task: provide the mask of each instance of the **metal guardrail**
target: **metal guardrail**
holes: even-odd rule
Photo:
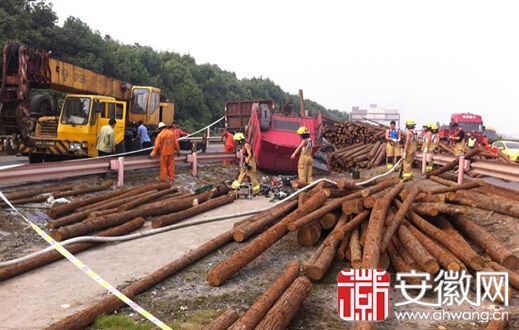
[[[465,168],[472,173],[487,176],[518,182],[519,182],[519,164],[517,165],[496,162],[484,160],[473,160],[475,161],[465,160]],[[433,155],[433,164],[444,165],[459,158],[455,156],[445,155]],[[421,161],[423,158],[423,153],[418,153],[415,158]]]
[[[120,163],[124,164],[121,169],[121,171],[160,167],[160,157],[151,159],[147,156],[129,156],[129,157],[94,159],[86,159],[79,161],[69,161],[53,162],[34,164],[28,164],[6,169],[0,171],[0,187],[11,186],[17,184],[59,179],[89,175],[106,173],[115,171],[120,173]],[[196,175],[196,170],[199,163],[206,163],[237,159],[237,155],[233,153],[217,152],[213,153],[200,153],[184,155],[175,158],[176,163],[193,164],[193,174]]]

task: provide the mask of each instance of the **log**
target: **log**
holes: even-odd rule
[[[236,229],[234,233],[234,240],[238,242],[242,242],[251,236],[257,233],[261,230],[271,225],[281,217],[285,216],[290,212],[295,209],[298,204],[298,201],[288,201],[282,205],[278,205],[262,213],[261,214],[256,221],[251,222]]]
[[[158,198],[171,194],[173,194],[169,197],[178,197],[182,195],[182,193],[178,191],[178,187],[170,187],[172,188],[165,189],[146,196],[147,195],[141,195],[141,197],[135,199],[119,206],[118,209],[119,212],[125,211],[134,208],[150,201],[158,200]]]
[[[358,190],[362,189],[362,187],[358,185],[353,181],[345,178],[340,178],[336,180],[337,188],[343,190]]]
[[[368,209],[372,209],[374,205],[376,200],[381,198],[387,194],[391,189],[392,188],[387,188],[383,190],[382,190],[363,199],[363,207]]]
[[[102,216],[115,213],[119,210],[115,209],[106,209],[108,210],[96,211],[90,212],[90,213],[87,218],[87,219],[90,218]]]
[[[403,202],[402,206],[399,208],[392,221],[387,227],[384,233],[380,248],[382,252],[386,251],[387,246],[389,243],[392,237],[396,232],[398,228],[411,208],[412,204],[419,193],[421,189],[417,187],[412,187]]]
[[[206,192],[201,194],[173,201],[167,200],[149,205],[145,208],[140,208],[94,218],[90,220],[60,228],[60,229],[51,231],[51,236],[56,240],[60,241],[69,238],[87,234],[99,230],[119,225],[135,217],[146,217],[160,215],[183,210],[196,205],[209,199],[211,192]]]
[[[311,258],[311,262],[304,264],[304,270],[305,274],[312,280],[320,280],[324,275],[329,268],[335,256],[338,247],[341,241],[336,239],[331,232],[327,237],[322,243],[322,247],[315,256]],[[340,226],[341,224],[348,222],[348,217],[344,214],[342,214],[338,222]]]
[[[257,326],[255,329],[260,330],[282,330],[286,329],[290,322],[297,312],[311,289],[312,285],[311,281],[306,276],[300,276],[293,281],[293,282],[267,313],[261,322]]]
[[[391,263],[391,265],[396,272],[403,272],[408,273],[415,269],[410,264],[406,263],[399,253],[395,247],[392,242],[389,242],[387,249],[387,253],[389,256]],[[420,280],[416,277],[406,277],[406,281],[411,284],[420,284]]]
[[[288,225],[288,230],[292,232],[297,230],[308,224],[319,220],[323,216],[338,209],[342,204],[345,201],[353,197],[350,196],[357,194],[356,193],[340,198],[331,200],[327,202],[324,206],[313,211],[301,217]]]
[[[453,181],[442,177],[448,174],[449,175],[453,174],[454,175],[453,173],[445,173],[440,176],[433,176],[429,177],[430,180],[434,182],[438,183],[445,186],[453,186],[457,184],[457,175],[455,178],[453,183]],[[470,182],[466,180],[465,182]]]
[[[365,198],[366,197],[380,191],[394,186],[400,183],[400,181],[398,177],[393,177],[389,179],[388,179],[377,184],[373,186],[365,188],[361,191],[361,196]]]
[[[496,271],[501,272],[507,272],[508,274],[508,278],[510,285],[511,285],[517,290],[519,290],[519,274],[515,271],[508,268],[500,264],[493,261],[489,261],[491,262],[488,262],[488,265]]]
[[[357,215],[349,221],[343,225],[336,225],[336,226],[332,232],[333,236],[334,234],[335,239],[340,240],[344,239],[344,238],[346,234],[351,232],[356,228],[366,219],[367,219],[370,214],[370,210],[364,210],[364,211]]]
[[[298,276],[300,271],[300,266],[299,262],[291,262],[287,268],[241,317],[241,318],[232,325],[228,330],[247,330],[252,329],[262,320],[269,310]]]
[[[358,214],[364,210],[363,201],[363,199],[359,198],[351,200],[348,200],[342,203],[342,212],[347,215],[349,215]]]
[[[340,242],[339,246],[337,250],[336,259],[338,260],[342,260],[349,259],[348,256],[349,255],[348,251],[349,247],[350,235],[352,233],[349,233],[345,235],[345,237]]]
[[[440,270],[439,264],[437,261],[411,232],[407,227],[401,225],[398,230],[399,238],[402,243],[413,258],[419,265],[423,270],[431,274],[435,274]]]
[[[421,268],[398,238],[396,234],[392,239],[392,243],[398,252],[399,256],[413,269],[418,270],[423,270]]]
[[[150,190],[142,192],[138,194],[131,194],[127,193],[120,196],[104,202],[83,208],[81,212],[91,212],[95,211],[115,208],[119,208],[122,205],[134,201],[139,198],[151,196],[158,191],[156,190]]]
[[[445,187],[437,187],[424,190],[424,192],[432,194],[439,194],[461,190],[467,190],[475,188],[480,187],[480,182],[478,181],[472,181],[461,184],[456,184]]]
[[[53,229],[68,225],[79,222],[87,218],[91,212],[89,211],[85,211],[81,212],[77,212],[72,214],[55,220],[51,220],[47,223],[47,227],[51,229]]]
[[[367,231],[368,223],[367,221],[363,221],[360,225],[360,230],[359,232],[360,236],[360,240],[359,241],[362,248],[364,248],[365,244],[366,236]]]
[[[363,253],[362,267],[374,269],[378,266],[381,252],[381,246],[385,220],[392,200],[404,189],[404,182],[399,182],[395,187],[390,190],[390,192],[381,199],[377,200],[371,212],[366,232],[366,236]]]
[[[302,206],[304,203],[306,193],[304,190],[303,192],[299,193],[298,198],[298,207],[302,207]]]
[[[434,217],[441,213],[444,214],[456,215],[461,214],[465,214],[471,212],[466,207],[452,204],[440,203],[418,202],[420,203],[414,203],[413,208],[414,211],[419,214]]]
[[[229,328],[239,317],[239,315],[236,311],[232,309],[227,309],[229,310],[224,311],[220,316],[202,328],[204,330],[225,330]]]
[[[485,330],[504,330],[508,329],[508,325],[509,321],[507,320],[493,320],[488,322],[485,328]]]
[[[340,216],[336,213],[331,212],[326,214],[319,220],[319,221],[321,228],[325,230],[333,228],[336,224],[339,217]]]
[[[361,267],[362,263],[362,252],[360,242],[360,232],[359,228],[356,228],[351,232],[349,245],[351,258],[351,264],[353,268],[357,269]]]
[[[467,237],[489,254],[492,259],[508,268],[513,269],[519,266],[519,259],[506,247],[502,243],[486,230],[467,217],[461,215],[452,218],[454,224],[458,226]]]
[[[136,281],[122,289],[121,292],[131,299],[177,273],[188,266],[208,255],[232,240],[233,231],[230,230],[214,238],[195,249],[189,252],[180,258],[171,262],[154,272]],[[69,316],[64,319],[54,323],[47,328],[51,330],[70,329],[79,329],[87,327],[95,321],[97,317],[103,314],[108,314],[125,305],[126,304],[113,295],[109,295],[108,297],[96,302],[92,305]]]
[[[303,227],[297,231],[297,239],[298,243],[302,246],[308,247],[316,245],[318,243],[321,236],[321,232],[322,230],[319,222],[313,222]]]
[[[451,170],[455,168],[459,165],[459,157],[456,158],[456,159],[437,169],[432,171],[425,175],[428,179],[432,176],[437,176],[443,173]],[[468,159],[475,156],[483,150],[480,148],[476,148],[469,151],[464,155],[465,159]]]
[[[169,214],[163,215],[152,220],[151,224],[152,228],[159,228],[167,226],[176,223],[180,221],[208,211],[222,206],[228,204],[232,203],[235,199],[234,195],[228,194],[207,201],[203,203],[184,210]]]
[[[0,281],[8,279],[61,259],[64,257],[57,251],[53,250],[46,253],[19,263],[0,268]],[[98,234],[97,236],[108,237],[124,235],[136,230],[142,227],[144,223],[144,218],[136,218],[126,223],[112,228],[111,228]],[[103,243],[96,243],[94,242],[90,243],[87,242],[83,243],[77,243],[67,246],[66,249],[73,254],[74,254],[91,248]]]
[[[453,201],[465,205],[475,207],[482,209],[496,212],[514,217],[519,218],[519,203],[517,202],[511,201],[501,197],[484,194],[472,191],[457,191],[456,193],[450,194],[448,196],[449,201]]]
[[[207,279],[211,286],[218,286],[240,270],[288,233],[287,225],[304,215],[320,207],[325,202],[329,195],[329,191],[325,189],[314,194],[302,207],[297,209],[286,216],[280,221],[265,231],[244,247],[237,251],[231,256],[211,269],[208,274]]]
[[[19,191],[18,189],[15,191],[10,191],[5,193],[6,198],[11,201],[29,197],[36,196],[42,194],[49,193],[55,191],[65,191],[73,189],[77,185],[73,184],[66,184],[58,186],[50,185],[42,187],[37,188],[31,186],[30,188]],[[0,205],[3,205],[4,202],[2,201]]]
[[[407,227],[411,232],[438,262],[444,269],[458,272],[465,267],[459,259],[449,251],[428,237],[415,227],[412,224],[406,223]]]

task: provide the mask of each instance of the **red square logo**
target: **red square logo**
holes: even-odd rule
[[[389,316],[389,306],[390,298],[389,291],[390,276],[385,270],[379,269],[345,269],[338,274],[338,311],[341,319],[349,321],[383,321]]]

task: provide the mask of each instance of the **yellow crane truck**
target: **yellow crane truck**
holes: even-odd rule
[[[138,121],[142,120],[147,127],[151,137],[156,133],[159,122],[172,123],[174,116],[174,104],[162,96],[159,88],[150,86],[136,86],[53,58],[49,52],[40,51],[20,44],[9,43],[3,49],[2,83],[0,93],[0,136],[4,136],[4,144],[8,153],[28,155],[31,162],[39,162],[43,161],[97,156],[96,142],[99,129],[113,117],[116,121],[115,133],[118,152],[129,151],[132,147]],[[60,112],[57,108],[55,98],[45,94],[33,94],[41,89],[49,89],[66,93]]]

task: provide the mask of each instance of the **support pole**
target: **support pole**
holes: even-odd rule
[[[465,167],[465,159],[464,155],[460,155],[459,157],[458,174],[458,178],[457,182],[458,184],[462,184],[463,182]]]
[[[118,180],[117,187],[120,188],[124,186],[124,157],[118,157],[118,161],[117,159],[118,165]]]
[[[197,175],[197,153],[196,151],[192,153],[192,176],[196,177]]]

